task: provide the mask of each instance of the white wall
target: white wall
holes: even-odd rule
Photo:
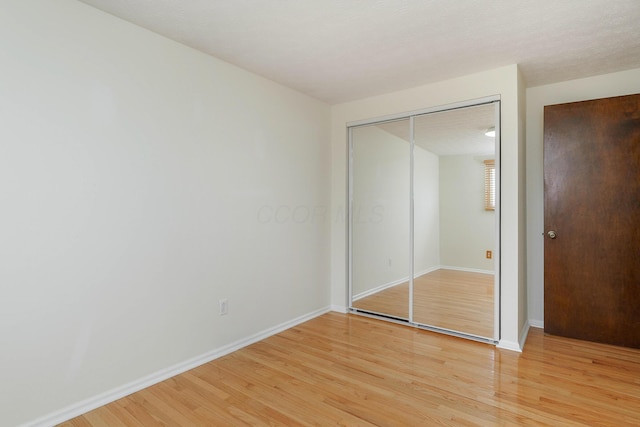
[[[544,228],[543,148],[543,116],[544,106],[570,102],[640,93],[640,68],[627,71],[530,88],[526,91],[527,111],[526,138],[527,142],[527,250],[528,261],[527,278],[529,298],[529,320],[532,325],[542,327],[544,318],[544,240],[542,235]]]
[[[518,99],[524,96],[522,79],[516,64],[485,72],[397,92],[333,106],[332,111],[332,211],[336,219],[332,223],[331,260],[331,277],[332,303],[335,309],[344,309],[347,305],[345,222],[339,213],[345,211],[346,191],[347,150],[346,127],[347,122],[367,119],[494,95],[501,95],[501,149],[502,169],[501,200],[502,204],[501,265],[502,288],[501,293],[501,335],[500,346],[517,350],[521,348],[520,340],[526,317],[520,312],[526,310],[525,266],[524,165],[524,110],[520,107],[524,100]]]
[[[176,366],[302,316],[315,314],[329,307],[329,106],[71,0],[4,0],[0,6],[0,414],[0,426],[25,423],[123,387],[139,379]],[[229,316],[218,316],[218,299],[229,298]]]
[[[488,158],[471,155],[440,156],[440,252],[441,262],[443,266],[489,271],[494,271],[494,264],[493,259],[486,259],[486,250],[495,251],[496,232],[495,227],[495,212],[484,210],[484,178],[485,166],[483,161]]]

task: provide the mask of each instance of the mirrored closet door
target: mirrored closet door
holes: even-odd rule
[[[454,106],[445,110],[414,113],[400,119],[375,121],[349,127],[350,150],[349,189],[350,214],[349,253],[350,304],[351,311],[390,318],[426,328],[492,342],[498,341],[499,289],[498,265],[499,253],[499,151],[495,132],[499,133],[499,101],[489,100],[478,104]]]
[[[351,243],[351,272],[352,306],[367,312],[409,321],[410,233],[410,142],[405,138],[399,137],[388,131],[389,127],[402,129],[409,128],[409,119],[357,127],[350,130],[351,140]]]

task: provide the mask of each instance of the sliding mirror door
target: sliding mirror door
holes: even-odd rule
[[[409,321],[410,231],[410,146],[408,141],[387,131],[384,126],[409,130],[409,119],[386,123],[350,128],[350,140],[351,160],[350,164],[351,186],[350,218],[351,234],[350,239],[351,261],[351,307],[366,312]]]
[[[493,342],[499,340],[499,184],[499,100],[491,99],[480,104],[457,106],[447,109],[409,114],[399,119],[356,124],[349,128],[349,274],[350,308],[358,312],[384,316],[431,329]]]
[[[497,339],[496,325],[497,293],[494,262],[497,248],[497,220],[495,210],[495,169],[496,151],[495,136],[486,135],[487,131],[497,127],[497,103],[414,116],[414,235],[413,323],[493,340]]]

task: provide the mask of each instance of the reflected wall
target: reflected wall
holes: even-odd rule
[[[409,318],[409,303],[408,296],[401,301],[396,298],[379,301],[382,307],[361,304],[365,299],[407,281],[410,275],[410,143],[389,133],[376,125],[355,128],[351,130],[352,148],[352,183],[351,219],[352,229],[352,305],[377,313],[405,319]],[[400,122],[408,127],[408,119]]]

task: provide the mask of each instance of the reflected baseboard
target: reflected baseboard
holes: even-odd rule
[[[356,301],[363,298],[370,296],[382,291],[393,287],[407,282],[410,278],[407,276],[389,283],[383,284],[369,290],[360,293],[353,296],[352,301]],[[423,275],[437,270],[441,268],[440,266],[436,266],[420,272],[419,272],[414,275],[414,279],[419,277]]]
[[[453,266],[443,266],[445,265],[438,267],[441,269],[452,270],[468,272],[484,274],[489,274],[493,275],[496,273],[492,270],[487,270],[470,268]]]
[[[441,269],[448,270],[452,270],[495,275],[494,271],[453,266],[438,265],[418,272],[414,275],[414,279],[418,278],[424,275]],[[353,295],[352,300],[354,302],[398,285],[405,283],[409,280],[408,276],[397,280],[377,286],[378,287],[373,288],[355,295]]]
[[[395,281],[380,285],[376,287],[353,296],[351,301],[356,301],[363,298],[367,297],[382,291],[407,282],[410,278],[406,277]]]

